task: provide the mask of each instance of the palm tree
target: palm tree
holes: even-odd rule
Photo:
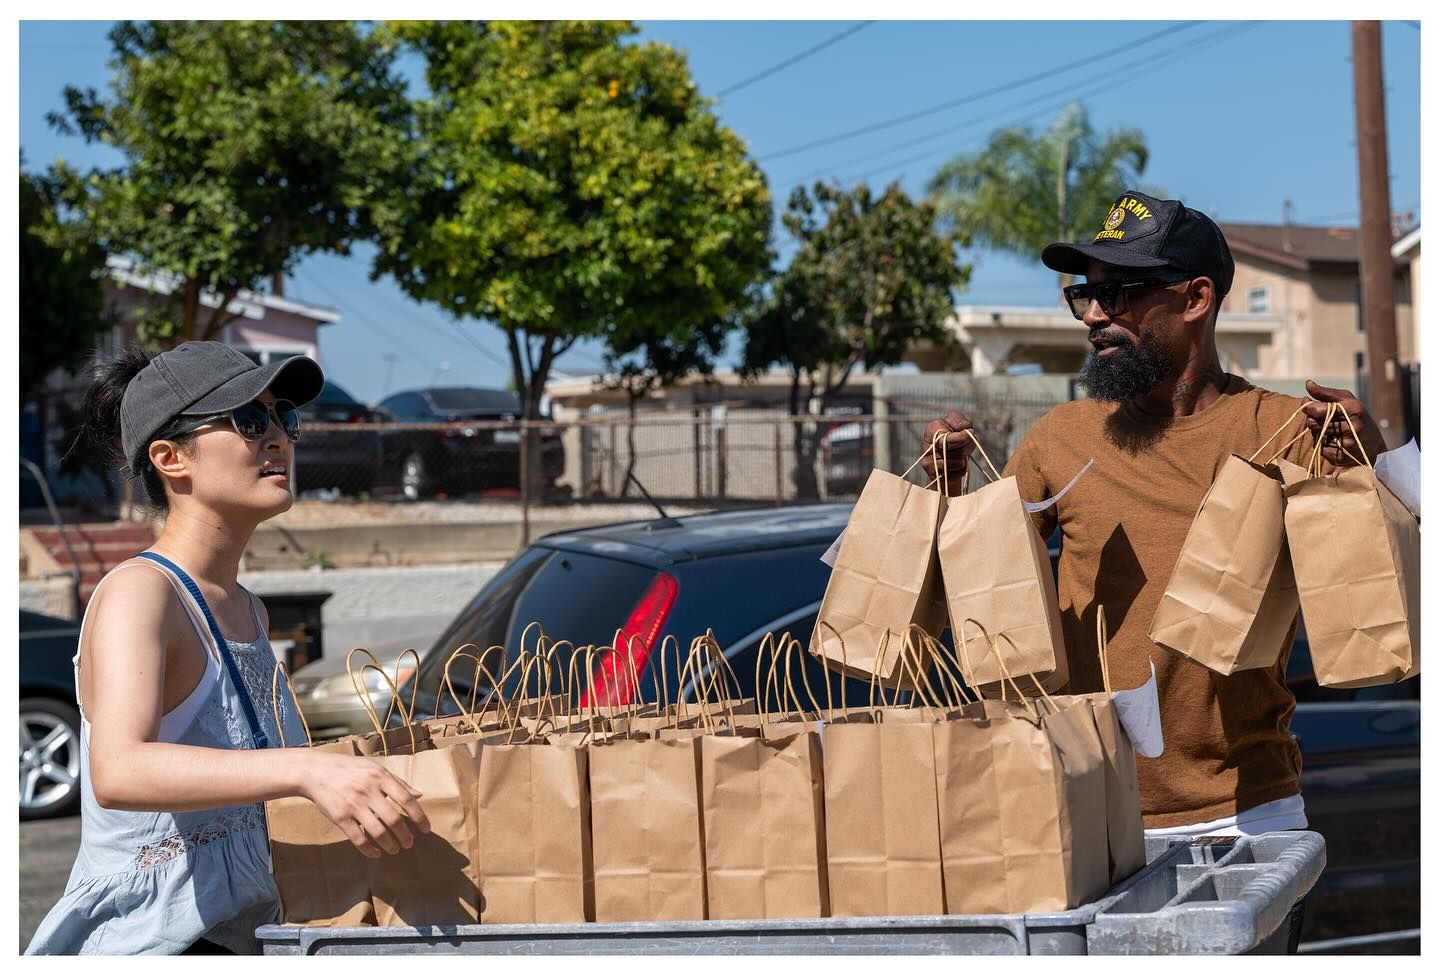
[[[981,245],[1033,259],[1053,240],[1074,240],[1077,226],[1099,225],[1110,205],[1125,189],[1136,184],[1147,163],[1148,153],[1142,133],[1135,129],[1116,129],[1102,134],[1095,133],[1083,104],[1075,103],[1064,109],[1045,131],[1037,135],[1029,126],[1016,126],[994,132],[986,146],[975,154],[957,156],[938,169],[928,188],[943,218]],[[1071,275],[1061,274],[1061,288],[1071,283]]]

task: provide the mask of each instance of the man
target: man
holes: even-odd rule
[[[1329,403],[1343,404],[1370,459],[1387,449],[1377,428],[1353,393],[1307,382],[1308,401],[1260,389],[1222,369],[1215,342],[1216,318],[1234,277],[1234,263],[1218,225],[1180,202],[1128,191],[1114,204],[1090,243],[1054,243],[1041,256],[1048,268],[1086,278],[1063,291],[1067,304],[1088,329],[1092,349],[1079,375],[1091,398],[1060,405],[1035,423],[1006,467],[1026,501],[1051,497],[1092,457],[1095,465],[1059,503],[1035,518],[1044,538],[1059,524],[1063,537],[1057,589],[1074,693],[1102,689],[1095,643],[1096,608],[1103,605],[1110,631],[1109,662],[1113,687],[1137,687],[1156,672],[1166,749],[1158,759],[1137,759],[1146,830],[1154,833],[1254,833],[1306,826],[1299,786],[1300,754],[1288,730],[1295,699],[1283,683],[1290,642],[1276,666],[1223,676],[1148,639],[1147,632],[1195,513],[1220,468],[1232,453],[1247,458],[1284,426],[1262,459],[1289,443],[1283,455],[1297,464],[1308,461]],[[956,487],[972,446],[969,417],[953,412],[927,426],[926,442],[946,431],[944,463]],[[1338,421],[1323,433],[1322,457],[1331,466],[1348,466],[1359,452],[1349,426]]]

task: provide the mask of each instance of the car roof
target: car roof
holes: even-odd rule
[[[669,519],[656,518],[561,532],[537,539],[536,545],[657,565],[663,565],[727,555],[803,546],[828,545],[845,529],[853,505],[847,502],[758,508],[706,513]]]

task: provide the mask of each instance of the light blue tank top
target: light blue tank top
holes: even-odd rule
[[[279,919],[279,898],[271,872],[263,803],[184,813],[108,810],[96,802],[89,775],[89,726],[80,697],[78,646],[75,661],[76,693],[81,712],[81,842],[65,893],[39,926],[26,954],[176,954],[203,938],[244,954],[258,951],[254,929]],[[240,749],[255,747],[243,701],[210,631],[202,598],[188,591],[183,579],[165,566],[139,560],[125,563],[107,575],[141,566],[168,577],[207,651],[207,671],[187,699],[161,719],[160,741],[211,748]],[[225,641],[267,743],[305,744],[305,733],[283,680],[280,685],[280,728],[276,726],[272,684],[276,660],[250,596],[258,639],[250,643]]]

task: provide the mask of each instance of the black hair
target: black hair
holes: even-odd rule
[[[81,408],[82,428],[71,451],[85,441],[116,469],[128,468],[143,486],[145,506],[159,513],[168,512],[168,502],[162,478],[148,459],[148,448],[151,442],[162,439],[186,443],[195,437],[195,432],[172,435],[171,430],[183,426],[185,418],[176,417],[146,442],[138,458],[125,458],[121,444],[121,405],[127,386],[152,360],[141,346],[131,344],[112,359],[97,355],[90,363],[91,382],[84,395]]]

